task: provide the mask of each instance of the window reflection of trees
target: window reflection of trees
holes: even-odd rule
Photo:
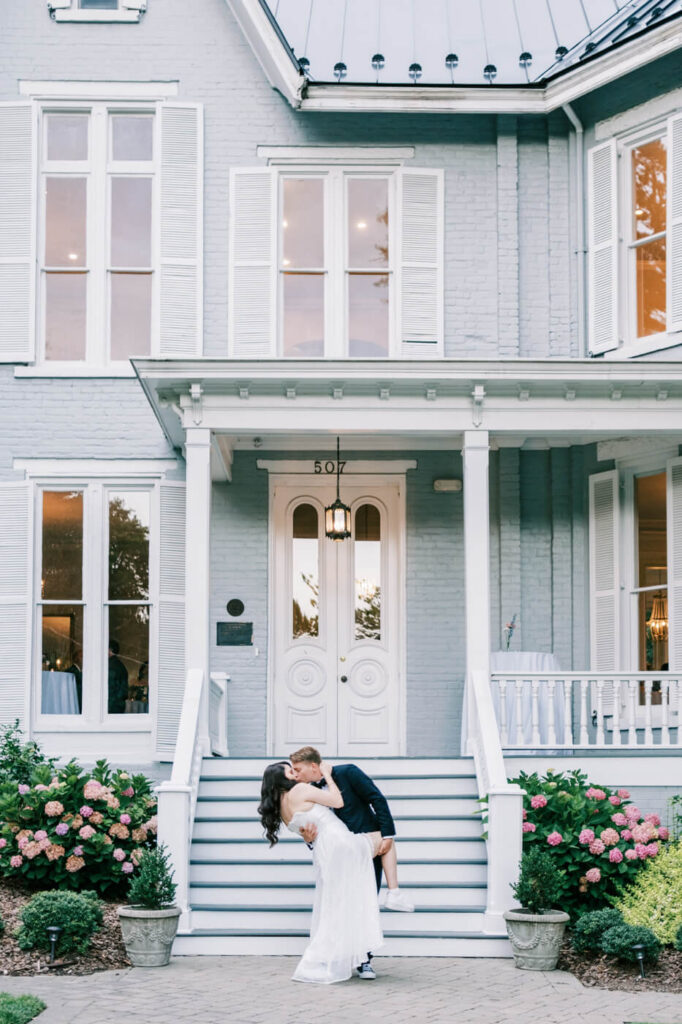
[[[292,635],[294,639],[319,636],[319,524],[317,508],[309,504],[299,504],[294,511],[292,529]]]
[[[354,616],[356,640],[381,640],[381,522],[379,510],[372,504],[364,504],[358,508],[355,518],[355,548],[354,552],[355,602]]]
[[[667,186],[667,150],[665,138],[657,138],[632,148],[631,155],[633,194],[633,242],[635,246],[637,309],[637,336],[641,337],[666,331],[666,250]]]

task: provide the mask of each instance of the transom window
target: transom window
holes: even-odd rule
[[[666,256],[667,206],[667,139],[665,133],[638,143],[629,149],[630,199],[630,220],[628,237],[629,259],[629,276],[631,283],[631,319],[636,339],[640,339],[666,332],[667,306],[666,292],[667,274]]]
[[[281,311],[280,353],[285,357],[351,356],[388,357],[394,270],[393,213],[394,178],[391,174],[332,170],[319,173],[282,173],[279,183],[279,300]]]
[[[42,358],[47,362],[89,361],[98,365],[150,354],[156,259],[153,216],[155,189],[155,120],[153,110],[119,110],[100,103],[84,108],[45,110],[42,117],[40,280],[42,339]]]

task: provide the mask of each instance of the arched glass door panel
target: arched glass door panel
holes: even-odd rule
[[[319,593],[320,585],[319,562],[319,519],[317,510],[312,504],[300,504],[295,509],[293,515],[292,544],[292,575],[291,582],[292,604],[292,639],[313,638],[319,637]]]
[[[378,508],[374,505],[368,503],[360,506],[355,513],[354,546],[354,619],[356,640],[381,640],[382,629],[381,554],[381,517]]]

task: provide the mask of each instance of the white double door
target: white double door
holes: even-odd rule
[[[324,508],[335,499],[335,485],[331,480],[271,481],[272,565],[271,607],[273,627],[270,663],[270,729],[272,753],[283,756],[304,745],[315,745],[324,756],[360,757],[401,755],[404,712],[402,651],[403,637],[404,482],[400,479],[342,477],[341,497],[351,508],[351,538],[337,543],[325,537]]]

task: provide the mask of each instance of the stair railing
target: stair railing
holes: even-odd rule
[[[507,781],[501,742],[494,709],[489,678],[484,671],[470,671],[468,683],[469,701],[468,745],[475,764],[479,797],[487,799],[487,894],[485,920],[485,930],[495,932],[504,931],[503,912],[515,905],[510,886],[516,882],[522,853],[522,815],[523,793],[520,787]]]
[[[191,931],[191,920],[189,896],[190,847],[192,836],[202,760],[205,753],[206,738],[201,735],[200,720],[205,678],[202,669],[191,669],[187,675],[170,780],[162,782],[158,788],[158,841],[165,844],[169,852],[176,885],[176,904],[182,909],[178,929],[183,932]]]

